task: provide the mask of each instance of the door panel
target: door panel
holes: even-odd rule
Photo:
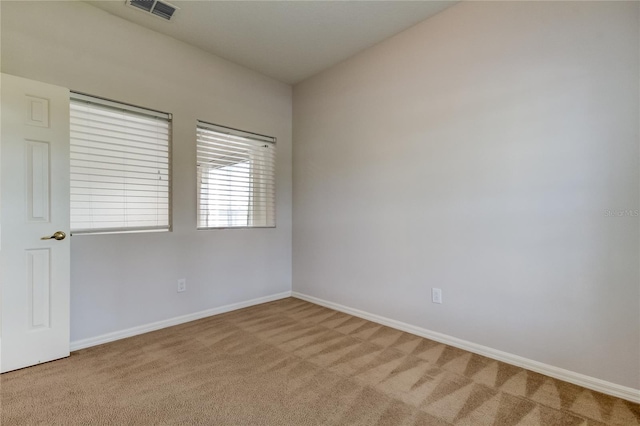
[[[50,203],[49,184],[49,168],[50,160],[49,149],[50,147],[48,142],[32,141],[26,141],[27,147],[26,169],[27,181],[26,191],[27,211],[27,220],[31,222],[49,222]]]
[[[0,81],[1,98],[0,195],[0,373],[68,356],[69,352],[69,308],[70,239],[41,239],[59,231],[69,233],[69,89],[2,74]]]

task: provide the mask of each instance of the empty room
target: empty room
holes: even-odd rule
[[[640,1],[221,1],[154,0],[74,1],[2,1],[0,7],[0,424],[5,425],[542,425],[640,425]]]

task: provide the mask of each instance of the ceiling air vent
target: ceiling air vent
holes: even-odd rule
[[[126,4],[130,6],[157,16],[166,20],[171,20],[174,14],[178,9],[178,8],[168,3],[162,1],[156,0],[126,0]]]

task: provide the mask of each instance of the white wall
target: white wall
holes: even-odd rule
[[[84,3],[72,2],[2,2],[2,72],[59,85],[90,94],[173,113],[173,232],[119,235],[72,236],[71,333],[74,341],[228,304],[291,290],[291,87],[171,39],[130,23]],[[277,137],[277,229],[196,231],[195,123],[199,119]],[[187,292],[175,293],[178,278],[187,278]]]
[[[293,290],[625,386],[640,388],[639,217],[606,217],[606,210],[639,210],[639,3],[613,2],[464,2],[294,87],[294,193]],[[430,304],[430,287],[442,287],[444,304]]]

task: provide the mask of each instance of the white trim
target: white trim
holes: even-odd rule
[[[94,337],[73,341],[70,344],[70,351],[74,351],[134,336],[200,319],[244,308],[269,302],[286,298],[291,296],[291,291],[284,292],[218,307],[181,316],[167,319],[118,331],[109,333]]]
[[[606,394],[628,400],[640,404],[640,390],[620,385],[578,373],[491,348],[420,327],[370,313],[293,291],[291,296],[297,298],[387,326],[478,354],[574,384]]]

